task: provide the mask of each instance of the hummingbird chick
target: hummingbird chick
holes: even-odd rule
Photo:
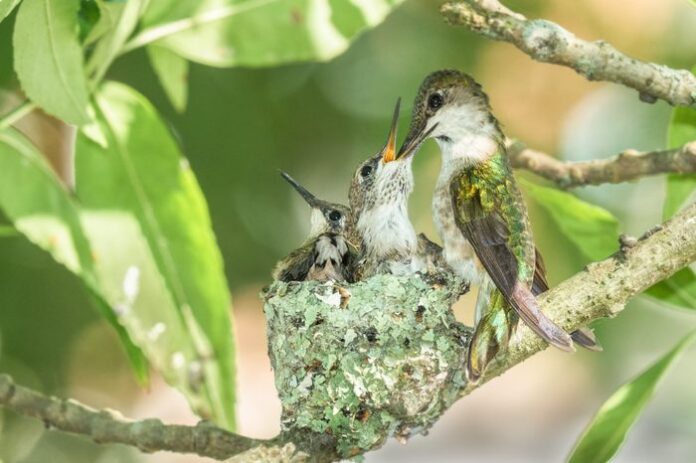
[[[551,344],[565,351],[573,351],[573,338],[580,344],[593,349],[597,346],[590,330],[575,332],[572,337],[545,315],[538,306],[535,296],[548,288],[543,263],[534,243],[525,205],[510,166],[500,125],[492,113],[487,96],[472,77],[457,71],[447,70],[433,73],[424,80],[415,100],[409,133],[396,158],[411,157],[425,139],[434,138],[439,146],[442,157],[442,165],[433,198],[434,221],[443,242],[445,260],[458,276],[479,283],[478,318],[468,355],[467,372],[470,380],[477,381],[493,358],[505,349],[519,317],[538,335]]]
[[[278,262],[273,272],[273,278],[284,282],[293,281],[350,281],[352,272],[353,263],[357,255],[357,250],[347,239],[347,229],[350,223],[350,210],[345,206],[324,201],[317,198],[285,172],[281,172],[281,176],[288,181],[309,205],[311,209],[309,236],[301,247],[293,251],[286,257]]]
[[[396,157],[396,136],[400,104],[398,100],[394,111],[387,143],[379,153],[360,164],[355,173],[349,192],[349,202],[352,213],[352,230],[361,245],[361,251],[357,266],[356,280],[367,278],[378,273],[389,273],[397,275],[405,275],[427,270],[427,261],[423,252],[432,249],[428,244],[434,244],[423,238],[419,239],[408,217],[408,198],[413,189],[412,156]]]

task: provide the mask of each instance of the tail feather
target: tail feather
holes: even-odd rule
[[[523,321],[538,335],[550,344],[566,352],[574,352],[573,341],[570,335],[561,328],[550,319],[541,311],[532,292],[518,282],[515,285],[512,292],[512,306]]]
[[[601,345],[597,339],[594,333],[591,329],[582,327],[571,333],[572,340],[582,347],[594,352],[600,352],[604,350]]]
[[[515,313],[502,298],[502,294],[496,291],[492,294],[490,307],[477,324],[469,346],[466,368],[467,377],[470,382],[475,383],[479,380],[492,360],[501,352],[506,350],[511,336],[518,320]]]

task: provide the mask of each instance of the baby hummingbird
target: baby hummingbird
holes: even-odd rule
[[[361,245],[361,250],[356,279],[363,279],[379,273],[390,273],[398,275],[404,275],[426,270],[426,259],[419,252],[419,248],[424,248],[424,238],[419,239],[408,217],[408,198],[413,189],[412,156],[407,155],[396,158],[396,135],[399,115],[400,99],[395,107],[387,142],[381,151],[360,164],[355,173],[349,192],[349,203],[351,208],[353,221],[352,230]]]
[[[327,281],[331,280],[340,281],[346,281],[351,280],[353,262],[357,255],[357,249],[347,240],[347,231],[350,221],[350,210],[345,206],[324,201],[317,198],[285,172],[281,172],[281,176],[288,181],[309,205],[311,209],[309,236],[301,247],[293,251],[286,257],[278,262],[273,272],[273,279],[283,281]]]
[[[468,354],[467,370],[470,380],[476,381],[498,352],[505,349],[519,317],[537,334],[552,345],[567,351],[573,350],[573,339],[591,349],[597,346],[590,331],[577,332],[573,338],[545,315],[538,306],[535,295],[548,289],[542,261],[535,247],[525,205],[509,164],[502,131],[490,108],[488,98],[473,78],[459,71],[437,71],[427,77],[420,88],[414,104],[411,126],[405,141],[397,156],[410,156],[427,137],[437,140],[442,156],[442,166],[433,199],[434,220],[444,244],[444,256],[451,268],[461,277],[480,282],[477,312],[487,309],[478,321]]]

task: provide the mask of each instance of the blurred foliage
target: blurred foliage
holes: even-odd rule
[[[179,348],[196,357],[213,344],[221,377],[211,370],[206,401],[230,403],[233,399],[231,349],[225,282],[211,228],[215,230],[232,292],[268,282],[272,263],[301,241],[307,222],[307,209],[277,177],[276,168],[287,170],[323,198],[345,202],[346,189],[356,164],[382,147],[395,97],[404,96],[406,110],[422,77],[436,68],[461,68],[483,77],[521,90],[517,100],[498,99],[493,86],[493,102],[513,136],[525,137],[525,131],[553,131],[515,113],[520,106],[535,105],[534,112],[547,111],[543,101],[526,99],[542,79],[563,78],[563,73],[537,75],[529,70],[553,68],[522,57],[523,67],[489,56],[517,56],[511,47],[488,42],[460,28],[444,27],[434,0],[410,0],[386,17],[399,0],[366,2],[290,0],[286,2],[217,0],[191,1],[26,0],[0,24],[0,88],[24,91],[36,104],[68,121],[90,120],[77,135],[78,193],[54,195],[49,205],[72,204],[73,213],[116,210],[128,217],[110,216],[108,226],[82,219],[71,233],[86,235],[89,249],[73,272],[95,265],[93,291],[86,291],[76,278],[7,226],[16,215],[0,211],[0,333],[2,337],[0,370],[15,374],[20,382],[61,394],[67,383],[66,362],[86,327],[111,319],[132,262],[139,262],[139,292],[157,293],[156,299],[125,324],[135,342],[165,377],[171,373],[164,361]],[[645,201],[660,196],[650,179],[636,184],[583,189],[576,195],[526,182],[537,241],[545,256],[552,281],[558,281],[581,268],[588,260],[602,258],[617,249],[617,232],[651,221],[659,212],[645,207]],[[616,87],[604,87],[577,105],[592,109],[583,120],[570,118],[563,152],[571,158],[590,152],[590,157],[613,154],[617,148],[655,149],[635,142],[664,131],[664,106],[639,104],[635,97],[605,98]],[[597,375],[597,382],[611,383],[625,372],[628,359],[642,359],[649,346],[640,333],[669,324],[670,314],[637,310],[599,329],[606,353],[594,358],[606,374]],[[23,436],[25,461],[109,461],[138,458],[127,451],[106,449],[25,426],[21,420],[7,420],[0,433]],[[625,42],[646,57],[677,66],[696,61],[696,56],[681,44],[693,24],[677,14],[659,37],[645,33],[650,46],[642,49],[640,39]],[[573,22],[610,41],[626,31],[583,4],[572,12],[577,18],[560,15],[557,2],[510,1],[505,4],[530,16],[559,15],[572,30]],[[415,227],[433,234],[429,206],[439,156],[430,142],[414,163],[418,182],[411,202]],[[690,268],[648,291],[656,300],[694,309],[696,280]],[[677,109],[670,138],[693,139],[693,117]],[[666,209],[676,210],[688,196],[670,179]],[[165,320],[167,346],[157,346],[142,336]],[[36,188],[17,196],[9,187],[17,179],[4,177],[0,186],[6,201],[36,195]],[[64,251],[45,234],[31,239],[54,254]],[[212,27],[190,28],[190,18],[202,18],[221,15]],[[101,103],[87,107],[86,94],[102,87]],[[19,1],[0,0],[0,22]],[[657,333],[649,339],[657,343],[674,342],[672,333]],[[155,188],[156,201],[142,201],[146,185]],[[113,339],[101,339],[94,349],[115,349]],[[15,107],[0,94],[0,115]],[[171,137],[176,137],[192,168],[180,168],[185,161]],[[104,76],[132,87],[99,84]],[[161,41],[153,40],[173,25],[175,33]],[[198,63],[220,66],[243,65],[233,69],[212,69]],[[13,462],[17,459],[1,448],[0,457]],[[128,346],[135,366],[143,359]],[[59,27],[52,29],[35,27],[48,21]],[[100,313],[86,308],[93,297]],[[185,378],[174,380],[186,392]],[[140,182],[125,174],[134,170]],[[210,219],[198,183],[208,202]],[[93,366],[79,366],[88,375]],[[548,90],[547,103],[556,96]]]
[[[662,302],[677,307],[692,310],[696,310],[696,275],[691,267],[686,267],[678,272],[668,279],[655,285],[646,291],[646,294],[656,298]]]
[[[521,183],[525,192],[542,208],[549,214],[559,229],[568,239],[574,243],[589,261],[595,261],[603,259],[614,253],[618,246],[619,224],[617,220],[611,213],[600,207],[583,201],[570,193],[553,188],[541,186],[524,180]]]
[[[14,182],[3,182],[0,188],[0,205],[17,228],[30,240],[50,253],[57,261],[82,278],[88,289],[101,297],[94,268],[90,247],[81,225],[79,213],[68,192],[60,183],[42,155],[18,132],[11,129],[0,133],[0,172],[24,186],[18,189]],[[109,307],[99,302],[98,307],[104,316],[117,331],[140,377],[146,377],[145,363],[139,350],[132,342]]]
[[[118,320],[145,351],[156,369],[185,394],[199,415],[212,418],[228,427],[233,427],[234,393],[234,356],[229,318],[230,299],[219,252],[212,234],[206,204],[194,176],[167,129],[147,100],[129,88],[119,84],[105,83],[95,97],[96,131],[104,136],[105,148],[80,132],[76,145],[76,193],[81,209],[82,224],[89,238],[102,291],[118,315]]]
[[[696,338],[696,332],[689,335],[677,344],[673,349],[634,379],[617,390],[602,406],[579,440],[569,459],[569,463],[603,463],[612,459],[623,443],[628,432],[652,397],[660,381],[678,357]]]
[[[159,78],[160,82],[172,105],[179,112],[183,112],[186,107],[188,95],[188,85],[189,63],[186,59],[163,47],[156,45],[152,45],[147,48],[148,54],[152,68]]]
[[[21,0],[0,0],[0,22],[12,12],[12,11]]]
[[[369,2],[350,2],[342,0],[315,2],[308,0],[288,0],[281,2],[270,0],[162,0],[148,3],[142,19],[141,30],[132,40],[129,48],[150,43],[156,40],[158,44],[192,61],[218,67],[241,66],[267,66],[285,62],[311,60],[327,60],[346,50],[351,41],[358,33],[381,22],[391,9],[404,0],[373,0]]]

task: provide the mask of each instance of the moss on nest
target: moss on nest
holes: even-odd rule
[[[307,430],[332,436],[337,443],[337,451],[341,456],[350,457],[378,447],[390,436],[406,438],[413,433],[426,431],[457,398],[466,381],[463,367],[470,330],[455,320],[450,307],[468,287],[446,273],[435,277],[379,275],[355,284],[306,282],[302,283],[275,282],[264,294],[270,357],[275,373],[275,383],[283,406],[282,425],[286,430]]]

